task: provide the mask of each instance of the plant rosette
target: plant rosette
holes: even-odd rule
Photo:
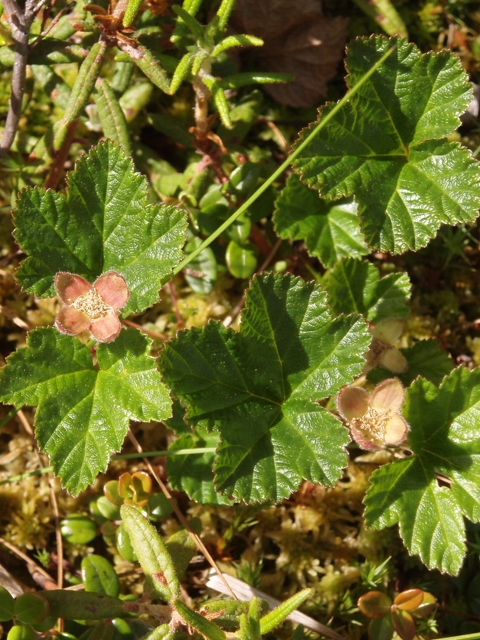
[[[372,451],[379,450],[386,446],[397,446],[405,440],[409,428],[407,421],[399,414],[405,397],[405,390],[398,378],[392,378],[378,384],[370,395],[363,388],[350,386],[346,387],[338,394],[337,401],[338,411],[348,424],[353,438],[361,448]]]
[[[56,317],[55,326],[62,334],[77,335],[88,329],[90,331],[91,337],[101,342],[110,342],[116,339],[120,332],[121,326],[117,313],[128,301],[130,294],[126,281],[120,274],[112,270],[101,275],[92,285],[81,276],[65,272],[58,272],[55,277],[55,289],[63,305]]]

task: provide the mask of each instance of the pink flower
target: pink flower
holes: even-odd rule
[[[117,337],[121,329],[121,323],[116,313],[127,303],[130,294],[125,279],[115,271],[108,271],[100,276],[92,285],[81,276],[65,272],[58,272],[55,277],[55,288],[58,296],[64,304],[56,316],[55,325],[60,332],[71,335],[76,335],[89,329],[92,337],[101,342],[111,342]]]
[[[354,439],[361,448],[372,451],[378,450],[383,447],[397,445],[405,440],[409,428],[407,423],[400,413],[405,395],[405,390],[397,378],[385,380],[377,385],[370,395],[363,388],[350,386],[342,389],[337,398],[337,407],[339,412],[346,421]]]

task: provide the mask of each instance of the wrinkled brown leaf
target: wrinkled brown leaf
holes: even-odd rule
[[[266,89],[278,102],[295,107],[308,107],[314,105],[326,94],[328,81],[334,76],[345,45],[347,19],[342,17],[328,18],[323,16],[319,0],[237,0],[231,23],[235,31],[254,35],[265,40],[265,45],[256,51],[259,66],[264,70],[292,74],[296,79],[288,84],[266,85]]]

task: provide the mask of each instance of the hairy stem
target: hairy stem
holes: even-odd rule
[[[311,141],[344,106],[396,49],[396,45],[394,45],[383,55],[359,81],[356,85],[349,90],[344,96],[303,141],[287,158],[277,170],[259,187],[255,193],[251,196],[219,227],[193,251],[182,261],[175,267],[170,275],[163,280],[163,285],[176,275],[193,260],[234,222],[242,213],[248,209],[289,166],[292,162],[303,150]]]

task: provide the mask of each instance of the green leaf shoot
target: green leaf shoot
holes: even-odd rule
[[[192,66],[195,57],[194,54],[189,52],[185,54],[179,62],[171,81],[170,86],[170,92],[173,96],[179,88],[181,84],[186,78]]]
[[[262,635],[271,631],[282,622],[306,600],[312,595],[313,591],[310,587],[299,592],[290,598],[286,600],[273,610],[260,619],[260,627]]]
[[[122,22],[124,27],[129,27],[134,20],[140,8],[141,4],[141,0],[129,0]]]
[[[170,94],[170,86],[168,76],[165,70],[160,62],[149,49],[139,45],[136,49],[130,47],[131,52],[130,56],[132,60],[141,70],[149,80],[167,94]]]
[[[216,58],[223,52],[231,48],[247,46],[263,46],[264,43],[262,39],[246,34],[236,34],[225,37],[220,43],[216,45],[211,54],[212,58]]]
[[[105,137],[110,139],[122,148],[127,155],[131,155],[131,146],[127,123],[123,112],[113,91],[108,82],[101,78],[97,78],[93,94],[95,102],[97,106],[98,115],[102,126]]]
[[[191,627],[197,631],[207,640],[226,640],[227,637],[224,631],[201,615],[190,608],[180,600],[174,600],[173,606],[182,619]]]

